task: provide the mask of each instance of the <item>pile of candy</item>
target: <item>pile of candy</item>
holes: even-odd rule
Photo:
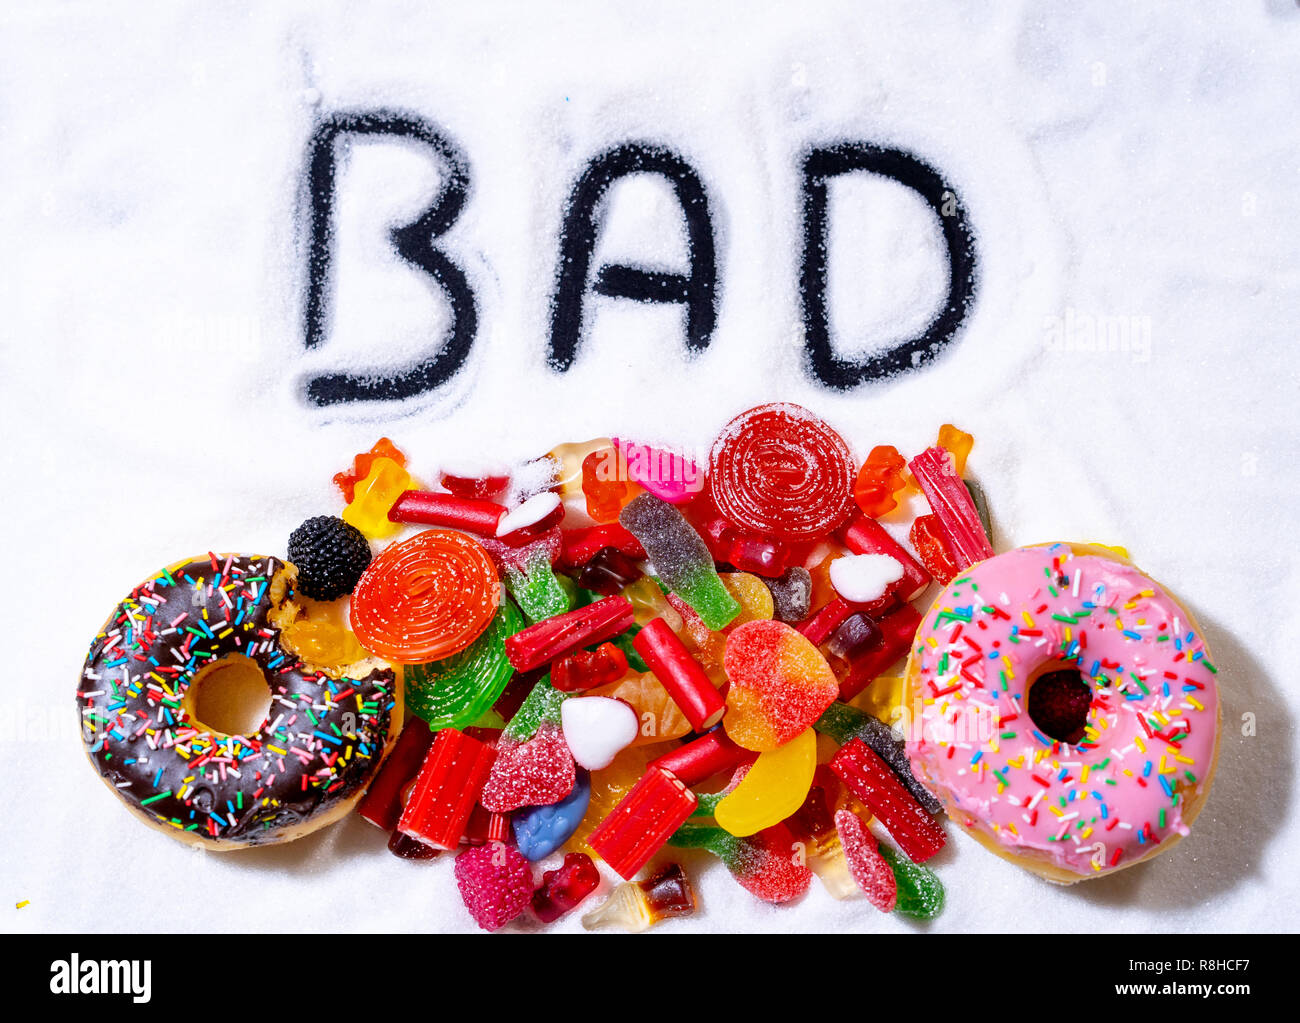
[[[878,910],[926,918],[942,910],[944,888],[925,863],[945,845],[936,801],[913,777],[900,740],[885,722],[900,700],[900,679],[883,676],[907,654],[921,616],[912,601],[992,552],[983,495],[962,477],[972,438],[945,425],[936,444],[908,462],[892,447],[875,447],[859,467],[839,433],[802,407],[772,403],[743,413],[722,430],[704,467],[672,451],[605,438],[552,450],[545,488],[503,503],[513,481],[506,469],[448,469],[427,489],[410,474],[404,454],[384,438],[335,479],[347,503],[340,520],[308,520],[290,543],[302,593],[351,591],[350,633],[325,618],[296,625],[317,652],[363,650],[402,666],[408,721],[358,810],[389,834],[393,854],[419,860],[458,850],[454,872],[465,906],[479,926],[493,931],[528,911],[546,923],[574,909],[601,886],[598,858],[625,881],[581,922],[642,930],[662,918],[696,912],[697,894],[670,849],[707,849],[754,897],[777,904],[801,897],[816,876],[835,899],[862,893]],[[879,523],[915,485],[932,509],[911,524],[909,551]],[[387,545],[365,566],[357,566],[357,534],[380,541],[413,524],[421,530]],[[562,852],[563,860],[536,879],[533,864]]]

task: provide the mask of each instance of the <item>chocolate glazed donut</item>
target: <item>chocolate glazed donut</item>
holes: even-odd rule
[[[270,556],[212,555],[167,568],[139,586],[119,604],[91,645],[77,690],[83,738],[92,765],[134,813],[173,836],[219,850],[285,842],[341,818],[363,793],[401,725],[400,691],[391,668],[367,661],[348,669],[363,677],[344,677],[305,665],[280,642],[279,615],[292,595],[296,569]],[[233,735],[201,720],[221,704],[212,694],[223,691],[259,708],[269,695],[269,709],[259,727]]]

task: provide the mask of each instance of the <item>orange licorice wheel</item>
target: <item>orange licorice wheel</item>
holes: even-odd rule
[[[500,589],[496,571],[484,547],[465,534],[449,530],[430,529],[386,548],[372,562],[356,586],[351,599],[351,625],[366,650],[396,663],[425,663],[451,656],[468,647],[491,623],[499,605]]]

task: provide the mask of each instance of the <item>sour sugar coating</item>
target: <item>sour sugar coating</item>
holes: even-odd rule
[[[625,506],[619,516],[619,522],[639,540],[661,581],[694,609],[709,629],[718,630],[729,624],[741,611],[740,605],[719,579],[712,556],[706,544],[676,508],[649,493],[639,495]]]
[[[1012,550],[964,571],[939,596],[919,628],[907,672],[908,705],[922,709],[906,747],[915,773],[943,802],[951,818],[990,849],[1054,881],[1069,883],[1126,867],[1167,848],[1185,834],[1208,794],[1217,757],[1220,711],[1215,666],[1193,619],[1165,589],[1108,549],[1060,543]],[[1035,720],[1034,686],[1059,687],[1051,726]],[[1072,705],[1087,708],[1077,723],[1061,720]],[[1090,698],[1079,704],[1069,697],[1069,689],[1087,689]]]
[[[85,749],[96,771],[133,812],[176,837],[221,850],[286,841],[314,830],[346,813],[375,774],[400,725],[401,707],[393,671],[368,661],[359,677],[333,677],[303,664],[281,644],[277,616],[292,594],[293,567],[273,557],[212,554],[171,566],[137,586],[115,609],[90,646],[77,692]],[[201,719],[215,708],[211,700],[242,691],[251,698],[237,701],[266,715],[243,734],[234,734]]]
[[[533,737],[521,743],[502,738],[491,773],[479,797],[480,804],[490,811],[504,813],[526,806],[535,806],[556,803],[568,796],[574,786],[576,778],[575,762],[560,730],[551,722],[543,722]]]
[[[457,856],[454,873],[463,902],[476,924],[484,930],[494,931],[518,917],[530,903],[535,888],[530,865],[519,851],[503,842],[490,842],[484,845],[466,849]]]
[[[897,882],[889,864],[881,855],[876,841],[859,817],[849,809],[840,809],[835,813],[834,822],[851,876],[873,906],[886,914],[894,909],[898,896]]]
[[[772,595],[773,601],[773,617],[790,625],[799,622],[807,617],[811,609],[812,579],[809,570],[800,566],[792,566],[777,578],[764,580]]]
[[[750,836],[736,837],[720,827],[688,823],[679,828],[669,841],[675,847],[705,849],[718,857],[739,884],[756,897],[770,903],[784,903],[801,896],[811,886],[812,872],[797,853],[798,842],[792,831],[782,822]]]
[[[805,408],[789,403],[773,403],[745,411],[726,426],[712,446],[707,492],[720,515],[739,529],[762,537],[795,543],[821,539],[843,523],[853,510],[854,463],[846,443],[831,427]]]
[[[825,659],[811,643],[790,626],[773,620],[747,622],[728,635],[724,665],[730,685],[726,699],[727,711],[722,721],[729,736],[740,746],[760,752],[776,749],[810,727],[836,698],[840,686]]]

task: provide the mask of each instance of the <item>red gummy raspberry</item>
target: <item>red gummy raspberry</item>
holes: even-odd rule
[[[454,872],[463,902],[476,924],[484,930],[495,931],[520,915],[532,897],[534,885],[530,864],[517,849],[502,842],[491,843],[467,849],[457,856]]]

